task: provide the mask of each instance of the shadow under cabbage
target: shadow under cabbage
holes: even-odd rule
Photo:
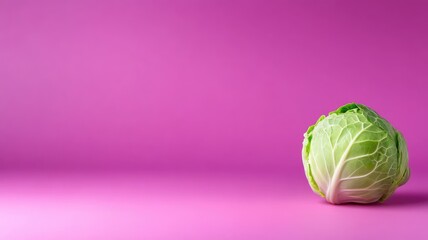
[[[337,205],[335,206],[349,206],[372,207],[389,207],[387,208],[396,207],[402,207],[421,206],[423,205],[428,206],[428,192],[419,192],[414,191],[410,192],[398,192],[394,193],[391,197],[384,202],[382,203],[377,202],[377,203],[366,204],[352,203],[348,203]],[[328,203],[324,200],[323,203],[330,205],[332,204]]]
[[[391,196],[391,198],[386,201],[382,204],[380,205],[393,206],[409,206],[424,205],[428,205],[428,192],[418,192],[412,191],[414,192],[397,192]]]

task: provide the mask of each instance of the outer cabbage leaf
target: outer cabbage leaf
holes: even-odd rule
[[[311,168],[309,165],[309,156],[312,137],[312,132],[317,123],[325,118],[324,114],[319,119],[316,124],[309,127],[307,131],[304,135],[304,139],[302,152],[302,156],[305,173],[310,185],[312,190],[316,193],[323,197],[325,197],[324,193],[321,192],[311,173]]]

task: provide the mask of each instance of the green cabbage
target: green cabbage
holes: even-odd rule
[[[323,197],[329,202],[334,204],[351,203],[365,203],[382,202],[391,196],[395,189],[407,182],[410,175],[407,146],[402,134],[392,127],[390,123],[381,117],[373,110],[363,105],[352,103],[343,106],[326,116],[321,116],[315,124],[309,127],[304,136],[302,155],[303,163],[307,179],[313,191]]]

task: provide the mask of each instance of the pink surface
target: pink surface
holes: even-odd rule
[[[334,206],[323,201],[312,193],[305,184],[291,184],[286,177],[275,175],[248,175],[238,174],[221,176],[144,174],[117,174],[85,176],[69,174],[28,174],[24,177],[20,175],[8,174],[2,176],[0,186],[0,213],[0,239],[28,239],[160,239],[304,239],[426,239],[428,232],[425,222],[428,215],[428,191],[419,187],[428,183],[427,178],[410,181],[406,188],[400,189],[386,204],[365,206],[357,205]]]
[[[0,1],[0,239],[200,239],[277,239],[310,237],[360,239],[370,237],[422,238],[427,209],[427,173],[426,133],[428,74],[428,3],[420,1],[139,1],[17,1]],[[412,178],[389,203],[381,206],[350,206],[336,207],[324,204],[310,191],[303,174],[300,155],[303,132],[321,115],[351,101],[365,104],[376,110],[404,134],[409,147]]]

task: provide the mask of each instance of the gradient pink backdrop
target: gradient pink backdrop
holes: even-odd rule
[[[15,185],[25,193],[32,187],[18,176],[38,172],[76,172],[90,175],[100,171],[131,173],[136,170],[151,176],[168,173],[160,182],[182,173],[197,175],[195,180],[215,172],[219,191],[230,183],[221,181],[222,175],[249,174],[254,179],[238,183],[236,189],[257,179],[278,176],[279,180],[268,181],[279,189],[288,189],[295,184],[302,187],[294,192],[289,190],[281,195],[293,201],[293,196],[306,190],[309,203],[320,204],[306,185],[300,158],[302,135],[318,117],[346,103],[354,101],[374,108],[404,134],[408,143],[413,177],[413,189],[428,189],[423,177],[428,167],[426,148],[428,140],[426,128],[428,93],[428,2],[422,1],[96,1],[0,1],[0,168],[5,175],[14,171],[17,175],[4,182],[3,195],[12,194]],[[275,228],[282,229],[281,222],[294,221],[275,218],[278,222],[260,229],[260,234],[269,231],[272,235],[269,239],[291,236]],[[235,227],[250,232],[265,215],[240,216],[243,221],[256,221]],[[291,204],[279,207],[298,215],[298,209],[310,206]],[[208,239],[213,233],[205,229],[192,235],[183,236]],[[211,212],[210,198],[203,194],[208,199],[194,208]],[[40,194],[46,197],[41,189],[49,188],[45,181],[35,177]],[[177,235],[159,237],[154,229],[150,239],[180,239]],[[141,189],[144,193],[147,189],[174,188],[174,184],[156,185]],[[227,218],[228,208],[223,208],[225,215],[218,215],[213,224]],[[412,199],[419,203],[428,196],[415,193]],[[250,233],[231,236],[235,239],[259,236]],[[307,225],[301,217],[293,229]],[[91,186],[95,189],[104,189],[101,181]],[[180,223],[179,217],[170,221],[170,227]],[[235,229],[233,221],[222,230]],[[149,216],[169,216],[155,211]],[[4,229],[12,229],[18,225],[2,225]],[[329,215],[322,204],[319,211]],[[249,212],[255,206],[248,205]],[[196,222],[199,218],[188,218]]]

